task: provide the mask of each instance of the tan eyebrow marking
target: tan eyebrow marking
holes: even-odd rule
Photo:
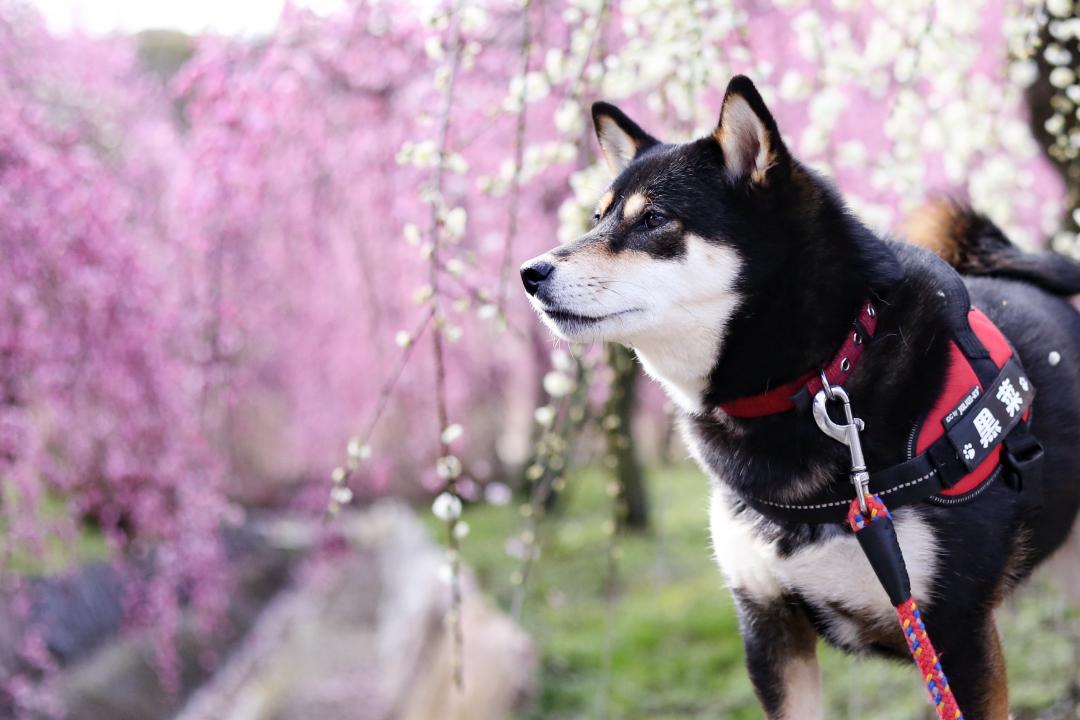
[[[602,217],[609,208],[614,200],[615,196],[613,191],[609,190],[599,200],[596,210],[596,214]]]
[[[644,210],[647,200],[643,194],[639,193],[635,193],[628,198],[625,203],[623,209],[623,219],[629,220],[637,216]]]

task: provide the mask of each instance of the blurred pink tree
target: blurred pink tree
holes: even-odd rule
[[[176,589],[183,583],[193,587],[192,602],[209,618],[221,610],[224,589],[215,574],[221,557],[216,535],[227,505],[219,489],[222,466],[200,425],[202,369],[191,361],[198,351],[175,280],[179,261],[161,195],[181,154],[163,88],[138,71],[132,45],[77,37],[58,40],[47,35],[37,18],[17,5],[0,8],[0,224],[0,298],[0,457],[5,567],[22,555],[44,553],[47,544],[72,545],[78,539],[78,522],[96,525],[117,554],[144,557],[154,568],[152,583],[132,598],[132,614],[148,618],[163,632],[160,659],[167,676],[170,672],[168,643],[177,618]],[[27,689],[15,677],[7,690],[25,702]],[[66,509],[58,518],[46,509],[50,500]]]

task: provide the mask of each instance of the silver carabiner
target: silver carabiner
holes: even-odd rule
[[[860,508],[865,514],[867,510],[866,499],[869,483],[869,475],[866,467],[859,434],[865,426],[862,420],[853,416],[850,399],[845,390],[839,386],[831,386],[826,382],[821,390],[816,393],[813,404],[813,416],[820,430],[828,436],[846,445],[849,449],[851,460],[850,478],[855,487]],[[834,422],[828,414],[827,404],[830,400],[842,402],[846,422],[842,424]]]

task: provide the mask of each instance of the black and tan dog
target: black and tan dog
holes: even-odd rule
[[[712,481],[711,528],[716,558],[738,604],[749,672],[768,717],[804,720],[823,717],[815,646],[818,635],[844,650],[907,657],[892,608],[851,532],[839,523],[807,524],[770,518],[749,506],[746,497],[797,500],[829,488],[848,487],[849,455],[843,446],[822,434],[806,412],[797,410],[751,418],[732,417],[720,406],[796,379],[830,361],[849,332],[860,304],[870,297],[878,308],[877,332],[845,386],[866,426],[862,436],[870,472],[903,461],[911,432],[925,417],[943,385],[948,359],[944,303],[934,283],[945,263],[923,248],[879,238],[851,215],[829,183],[792,158],[753,83],[739,76],[728,87],[714,134],[680,146],[658,142],[615,107],[600,102],[592,108],[599,142],[616,179],[597,204],[594,228],[577,240],[527,262],[520,271],[531,302],[555,334],[572,341],[611,340],[633,348],[644,367],[681,407],[687,444]],[[968,503],[919,502],[895,510],[894,518],[912,583],[957,698],[969,718],[1003,720],[1008,716],[1005,668],[992,612],[1006,594],[1068,540],[1080,500],[1080,316],[1063,296],[1080,293],[1080,270],[1057,255],[1021,253],[987,220],[963,208],[941,205],[923,215],[916,233],[964,274],[971,301],[1003,331],[1038,391],[1030,430],[1045,446],[1042,499],[1036,504],[1003,482],[994,482]]]

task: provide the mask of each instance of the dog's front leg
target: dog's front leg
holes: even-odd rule
[[[821,697],[821,676],[816,654],[817,635],[802,606],[793,597],[781,596],[767,600],[754,599],[736,590],[735,595],[744,643],[748,670],[757,695],[769,720],[820,720],[824,715]]]

